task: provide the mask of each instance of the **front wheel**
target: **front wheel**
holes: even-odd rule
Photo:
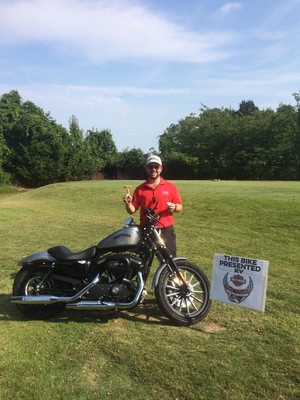
[[[177,261],[176,263],[181,275],[182,279],[179,279],[175,272],[171,272],[167,265],[162,271],[155,289],[155,295],[158,305],[166,316],[177,324],[186,326],[198,323],[205,318],[209,311],[212,303],[209,299],[210,284],[208,279],[204,273],[195,265],[186,261]],[[184,280],[186,284],[181,281]]]
[[[51,290],[55,289],[55,284],[52,279],[48,278],[48,268],[38,269],[23,268],[18,272],[13,285],[13,296],[34,295],[39,295],[48,294]],[[19,310],[28,318],[38,320],[43,320],[51,318],[59,314],[65,307],[63,304],[44,305],[16,304]]]

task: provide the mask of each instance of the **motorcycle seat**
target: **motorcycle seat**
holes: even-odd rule
[[[89,259],[93,257],[95,255],[96,251],[96,246],[93,246],[82,251],[77,253],[72,252],[71,250],[64,246],[56,246],[48,249],[48,253],[53,257],[59,260],[64,261],[79,261]]]

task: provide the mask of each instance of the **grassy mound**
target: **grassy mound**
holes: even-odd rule
[[[25,320],[10,302],[12,280],[18,269],[17,262],[26,255],[62,243],[76,252],[96,243],[107,234],[121,227],[127,217],[122,200],[126,183],[134,186],[139,182],[107,181],[90,181],[49,185],[41,188],[0,197],[1,270],[0,275],[0,399],[13,400],[18,399],[63,400],[125,399],[162,400],[237,399],[241,400],[274,399],[289,400],[299,398],[299,293],[300,203],[300,182],[238,182],[180,181],[176,182],[181,193],[185,210],[176,216],[176,228],[178,243],[178,254],[188,256],[191,261],[198,263],[210,278],[214,252],[270,260],[266,308],[265,314],[216,302],[204,322],[191,328],[175,327],[164,318],[155,304],[150,280],[147,284],[148,298],[143,306],[129,312],[102,314],[95,312],[65,311],[59,318],[46,322]]]

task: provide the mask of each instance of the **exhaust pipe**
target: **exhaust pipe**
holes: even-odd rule
[[[36,305],[40,304],[47,305],[57,303],[67,303],[75,301],[85,294],[86,293],[94,286],[99,282],[99,273],[92,282],[91,282],[83,289],[74,296],[72,297],[67,297],[49,296],[45,295],[37,296],[30,295],[18,296],[14,296],[11,298],[11,302],[17,304],[29,304]]]
[[[14,296],[11,298],[11,302],[17,304],[21,304],[36,305],[40,304],[47,305],[58,303],[66,303],[66,308],[70,309],[81,310],[104,310],[123,309],[127,309],[134,308],[138,303],[142,294],[144,286],[144,282],[142,277],[142,273],[140,271],[137,273],[138,289],[136,295],[132,301],[127,303],[113,302],[87,301],[81,301],[73,303],[86,293],[94,286],[99,282],[99,275],[97,275],[95,279],[73,297],[68,297],[46,296],[47,295],[37,296],[28,295],[20,296]]]
[[[138,304],[144,288],[144,283],[141,272],[138,272],[137,276],[138,280],[138,290],[135,297],[132,301],[127,303],[113,302],[88,301],[81,301],[77,303],[70,303],[66,305],[66,309],[82,310],[86,310],[93,311],[102,310],[127,309],[134,308]]]

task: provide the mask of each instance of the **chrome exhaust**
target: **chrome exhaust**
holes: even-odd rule
[[[113,302],[90,301],[81,301],[77,303],[70,303],[66,304],[66,308],[68,309],[96,311],[97,310],[106,310],[123,309],[127,309],[134,308],[138,304],[142,294],[144,287],[144,283],[141,272],[137,272],[138,288],[135,298],[132,301],[127,303]]]
[[[50,296],[44,295],[38,296],[40,295],[34,296],[35,295],[14,296],[11,298],[11,302],[17,304],[30,304],[35,305],[40,304],[47,305],[57,303],[67,303],[72,302],[77,300],[86,293],[94,286],[99,282],[99,273],[92,282],[91,282],[84,288],[74,296],[70,297],[66,297]]]
[[[70,309],[81,310],[104,310],[123,309],[127,309],[134,308],[138,303],[141,297],[144,287],[144,282],[142,277],[142,273],[140,271],[137,273],[138,289],[136,295],[132,301],[127,303],[113,302],[89,301],[81,301],[73,303],[86,293],[94,286],[99,282],[99,275],[97,275],[95,279],[73,297],[62,297],[41,295],[41,296],[26,295],[22,296],[14,296],[11,298],[11,302],[17,304],[36,305],[40,304],[44,305],[48,305],[58,303],[66,303],[66,308]]]

